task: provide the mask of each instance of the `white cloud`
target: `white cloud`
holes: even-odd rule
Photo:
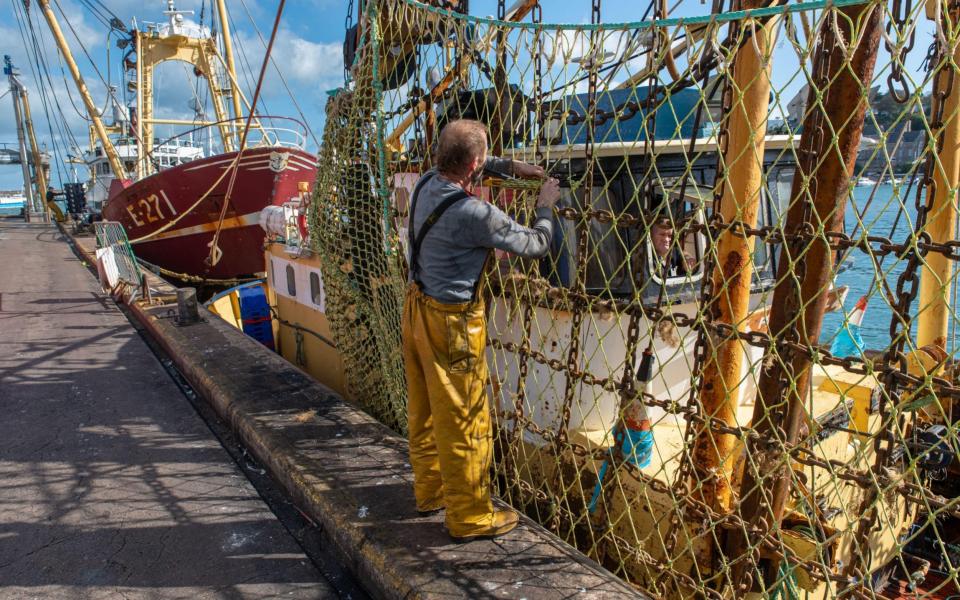
[[[268,71],[263,93],[267,97],[286,97],[287,93],[277,73],[279,68],[293,93],[305,92],[308,97],[321,94],[328,89],[342,85],[343,77],[342,45],[338,42],[320,43],[311,41],[299,36],[284,26],[280,28],[272,52],[273,64]],[[254,81],[262,64],[267,39],[262,39],[254,32],[243,31],[237,35],[239,43],[236,48],[246,50],[246,61],[238,60],[238,65],[247,64],[252,71],[249,78]],[[249,99],[253,90],[246,90]],[[242,82],[247,79],[240,75]]]
[[[286,70],[285,75],[289,74],[290,78],[294,81],[307,84],[316,83],[324,88],[328,87],[331,79],[342,79],[343,73],[343,62],[342,45],[338,43],[316,43],[297,36],[286,30],[281,30],[274,49],[275,59],[279,67]]]

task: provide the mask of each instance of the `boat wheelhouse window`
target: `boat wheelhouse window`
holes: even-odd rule
[[[786,209],[789,203],[796,168],[794,165],[775,167],[770,170],[767,179],[767,186],[773,202],[774,218],[779,222],[785,215]]]
[[[610,222],[603,222],[591,218],[588,222],[585,285],[589,292],[617,295],[630,293],[630,245],[627,230]],[[567,287],[573,284],[576,278],[577,252],[577,223],[573,220],[561,218],[555,224],[553,250],[550,257],[541,263],[541,273],[555,284]],[[606,186],[594,185],[591,189],[589,209],[604,210],[619,214],[625,211],[619,181],[614,181]],[[575,192],[568,188],[561,188],[561,197],[558,207],[573,207],[579,211],[584,210],[585,188],[581,187]]]
[[[286,272],[287,291],[290,296],[295,297],[296,295],[296,284],[295,273],[292,265],[287,264],[285,272]]]
[[[661,178],[662,186],[654,192],[656,205],[649,208],[652,221],[647,230],[642,234],[647,244],[644,254],[647,258],[647,272],[655,282],[671,286],[698,281],[702,276],[705,239],[702,233],[691,231],[683,225],[689,221],[703,222],[703,208],[711,199],[712,189],[689,179],[684,186],[680,179]]]
[[[310,276],[309,278],[310,282],[311,298],[313,303],[318,306],[322,306],[323,300],[322,291],[319,274],[316,272],[310,272]]]
[[[788,166],[775,166],[769,170],[766,180],[766,188],[762,190],[763,195],[758,213],[758,227],[764,227],[783,223],[790,197],[795,170],[794,165]],[[777,262],[780,244],[768,244],[757,242],[754,248],[754,281],[765,279],[773,279],[776,275]]]

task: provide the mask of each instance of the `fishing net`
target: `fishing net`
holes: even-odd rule
[[[658,597],[949,596],[957,591],[957,434],[953,419],[955,330],[956,194],[960,172],[960,91],[955,84],[958,4],[848,1],[699,6],[708,15],[677,17],[655,2],[642,23],[601,23],[600,2],[593,1],[590,24],[544,25],[535,1],[492,19],[460,15],[458,5],[386,0],[365,2],[351,35],[348,83],[331,96],[310,217],[311,244],[322,260],[331,326],[345,363],[350,396],[383,421],[403,432],[405,396],[399,329],[406,269],[407,207],[414,182],[431,166],[437,137],[444,124],[456,118],[476,118],[489,126],[493,154],[540,165],[562,182],[551,252],[536,261],[499,253],[482,280],[488,316],[489,398],[495,417],[495,482],[503,498],[634,585]],[[529,224],[540,183],[501,175],[486,179],[480,195]]]

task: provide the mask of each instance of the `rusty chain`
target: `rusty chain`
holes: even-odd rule
[[[892,17],[887,23],[886,27],[885,46],[891,57],[891,71],[887,78],[888,92],[897,103],[904,104],[912,97],[904,72],[904,67],[909,52],[913,49],[915,42],[915,29],[911,18],[912,8],[912,0],[892,0],[891,9]],[[890,41],[895,38],[899,39],[903,37],[907,28],[906,40],[899,44],[894,44]]]

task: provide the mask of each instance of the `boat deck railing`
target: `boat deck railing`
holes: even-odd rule
[[[256,115],[252,120],[247,134],[245,148],[268,147],[272,146],[299,149],[305,149],[307,140],[307,129],[305,124],[294,118],[284,116],[264,115]],[[241,135],[248,117],[242,116],[203,124],[158,142],[155,148],[181,143],[190,140],[186,137],[213,127],[220,128],[225,125],[236,134],[237,140]],[[276,122],[283,124],[272,124]]]

